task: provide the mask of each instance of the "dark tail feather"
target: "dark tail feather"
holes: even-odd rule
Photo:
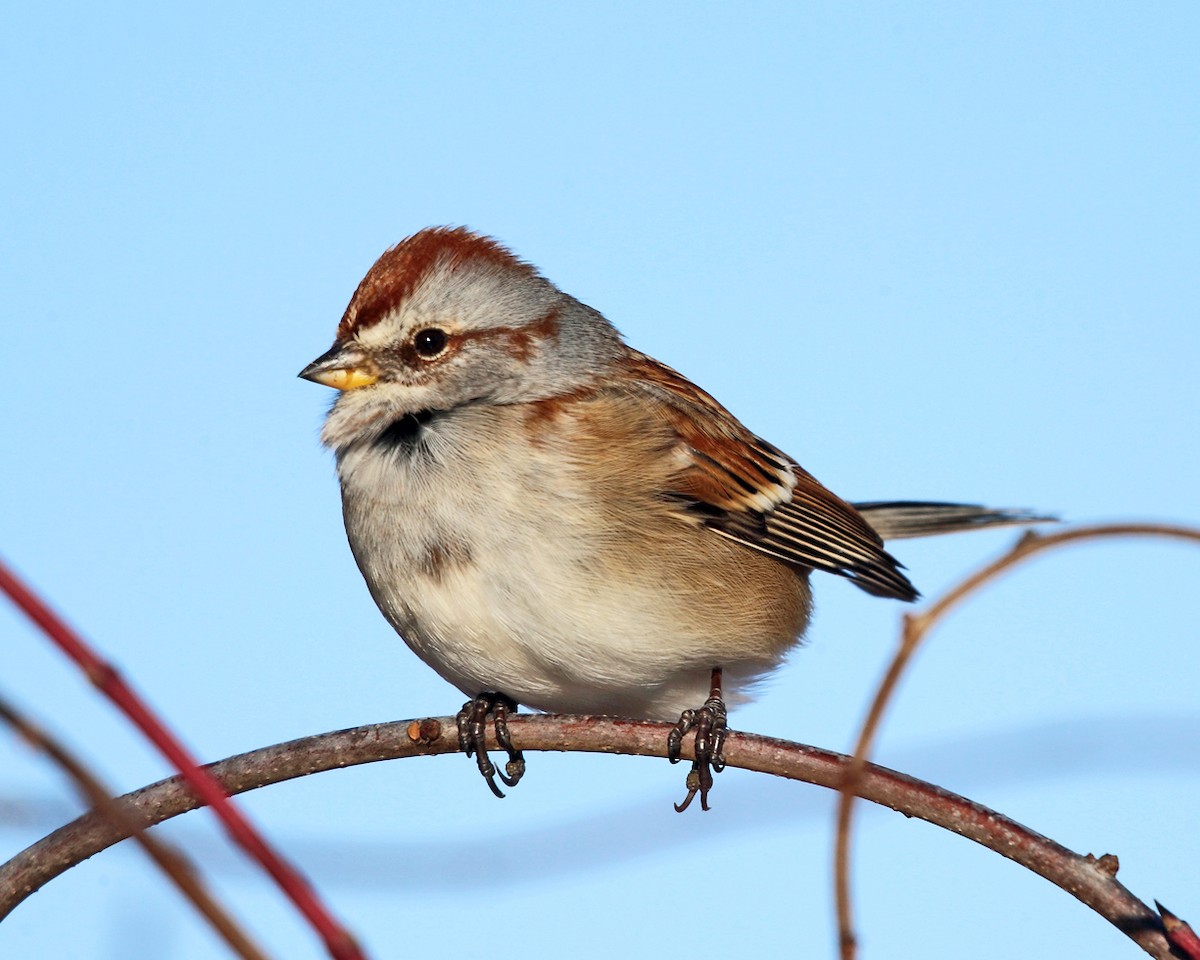
[[[854,503],[854,507],[885,541],[974,530],[992,526],[1025,525],[1056,521],[1056,517],[1039,514],[1028,510],[1006,509],[993,509],[977,505],[933,502],[887,501],[880,502]]]

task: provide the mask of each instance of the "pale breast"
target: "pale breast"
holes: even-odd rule
[[[467,695],[497,690],[530,707],[561,712],[591,712],[665,718],[704,701],[711,667],[722,666],[733,692],[773,666],[804,630],[810,610],[806,576],[680,518],[663,489],[673,469],[673,436],[635,404],[599,393],[535,404],[466,407],[400,423],[377,443],[345,449],[339,461],[347,529],[357,561],[381,610],[417,654]]]

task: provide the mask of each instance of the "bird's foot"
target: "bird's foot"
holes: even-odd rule
[[[525,773],[525,762],[522,752],[513,748],[507,725],[508,715],[517,711],[517,703],[505,695],[497,692],[483,692],[463,705],[456,717],[460,749],[469,757],[475,756],[480,771],[494,795],[499,798],[505,797],[496,782],[497,776],[506,786],[514,787]],[[489,759],[486,746],[487,720],[490,713],[497,743],[509,755],[503,771],[499,771]]]
[[[679,763],[683,738],[694,730],[694,758],[686,782],[688,792],[683,802],[674,805],[676,812],[683,813],[699,793],[702,810],[710,810],[707,800],[709,791],[713,785],[713,775],[724,769],[725,761],[722,752],[727,730],[727,710],[721,694],[721,669],[714,668],[709,698],[701,708],[684,710],[668,737],[668,759],[673,763]]]

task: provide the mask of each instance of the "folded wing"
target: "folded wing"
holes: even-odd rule
[[[681,513],[720,535],[800,569],[821,569],[847,578],[874,595],[914,601],[919,594],[901,571],[903,566],[884,550],[881,536],[854,507],[828,490],[777,448],[751,433],[712,397],[673,370],[644,355],[634,354],[630,362],[631,381],[653,394],[679,441],[674,452],[679,464],[664,495],[680,505]]]

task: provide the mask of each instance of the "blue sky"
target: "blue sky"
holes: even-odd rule
[[[331,460],[316,440],[328,393],[294,375],[325,348],[356,282],[385,247],[428,224],[465,224],[498,237],[565,289],[603,311],[635,345],[683,371],[848,499],[960,499],[1057,511],[1070,520],[1158,519],[1197,522],[1200,196],[1200,11],[1193,4],[632,4],[10,5],[0,17],[0,191],[4,446],[0,551],[112,657],[206,760],[329,728],[454,711],[463,698],[412,657],[373,607],[345,545]],[[675,817],[682,771],[646,759],[538,756],[510,798],[495,802],[465,759],[429,759],[344,771],[258,792],[245,805],[318,885],[375,957],[457,957],[481,945],[532,959],[789,949],[831,956],[831,796],[729,770],[718,779],[713,813]],[[1132,891],[1200,921],[1195,814],[1200,735],[1195,549],[1129,541],[1079,547],[1031,564],[952,617],[921,653],[886,726],[877,759],[987,803],[1081,852],[1116,852]],[[1133,945],[1060,891],[968,842],[882,811],[863,816],[856,857],[863,956],[1011,956],[1044,946],[1095,957],[1130,957]],[[226,954],[133,850],[115,849],[51,883],[0,926],[0,954],[76,958],[209,958]],[[895,641],[902,609],[825,576],[808,644],[732,722],[738,728],[846,749]],[[165,766],[11,609],[0,606],[1,688],[128,790],[166,774]],[[205,814],[169,826],[276,956],[322,955],[270,884],[232,854]],[[0,859],[73,815],[61,778],[8,737],[0,737]],[[1013,536],[997,533],[902,544],[896,550],[927,597],[997,554]]]

